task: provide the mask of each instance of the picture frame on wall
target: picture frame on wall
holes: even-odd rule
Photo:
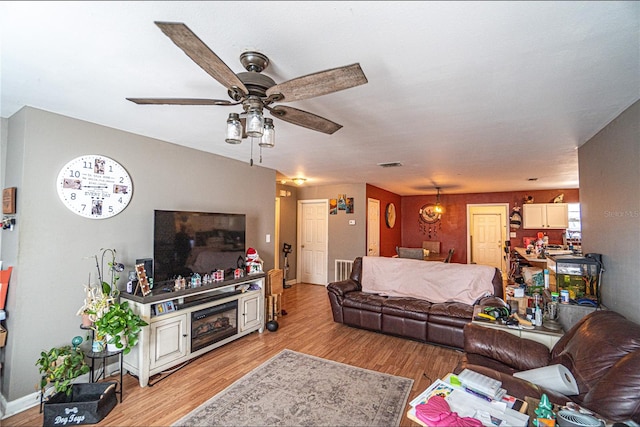
[[[337,201],[338,210],[346,210],[346,194],[341,194],[339,195],[338,196],[338,203]]]
[[[354,212],[354,198],[352,197],[350,197],[346,199],[346,209],[345,209],[347,214],[353,214]]]
[[[329,202],[329,214],[332,215],[336,215],[338,210],[337,203],[337,199],[330,199]]]

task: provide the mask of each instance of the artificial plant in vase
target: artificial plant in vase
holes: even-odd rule
[[[128,354],[138,341],[138,337],[142,327],[149,325],[139,315],[135,314],[131,307],[130,308],[127,300],[123,302],[114,302],[109,308],[94,324],[96,333],[108,337],[107,344],[112,344],[119,350],[123,350],[123,354]]]
[[[93,324],[107,312],[112,304],[115,302],[119,294],[117,286],[117,282],[119,278],[118,273],[124,270],[124,265],[116,261],[116,249],[101,249],[101,263],[99,263],[97,254],[93,258],[95,259],[96,265],[98,285],[91,285],[91,272],[89,275],[89,279],[85,289],[85,297],[83,305],[79,308],[77,315],[83,317],[83,326],[94,329]],[[111,255],[111,260],[107,263],[110,275],[110,282],[106,282],[106,275],[104,273],[105,256]],[[94,338],[94,342],[100,342],[103,338],[98,332]],[[94,347],[94,351],[101,351],[101,346]]]

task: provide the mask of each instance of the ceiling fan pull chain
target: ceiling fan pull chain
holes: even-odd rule
[[[251,142],[250,147],[250,166],[253,166],[253,137],[250,137]]]

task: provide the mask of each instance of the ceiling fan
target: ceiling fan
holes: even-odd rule
[[[269,58],[260,52],[248,51],[240,54],[240,61],[247,71],[236,74],[203,42],[184,23],[154,22],[160,29],[199,66],[226,88],[232,101],[212,99],[184,98],[125,98],[137,104],[207,105],[215,105],[228,106],[241,104],[246,114],[257,113],[262,114],[263,109],[267,110],[275,117],[293,124],[331,135],[343,126],[309,112],[286,106],[274,105],[274,103],[299,101],[339,91],[367,83],[367,79],[358,63],[322,71],[289,80],[278,84],[271,78],[261,73],[269,64]],[[230,114],[230,118],[238,119],[238,115]]]

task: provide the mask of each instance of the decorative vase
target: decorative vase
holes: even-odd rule
[[[82,316],[82,328],[90,329],[93,325],[93,323],[90,318],[90,315],[88,314],[83,313]]]
[[[106,336],[106,342],[107,342],[106,346],[106,350],[112,352],[122,350],[126,344],[124,334],[119,334],[118,337],[123,346],[123,347],[119,349],[116,345],[115,343],[110,343],[112,337],[109,335]]]
[[[105,347],[105,341],[103,337],[98,337],[96,336],[93,341],[92,344],[92,352],[97,353],[104,351]]]

